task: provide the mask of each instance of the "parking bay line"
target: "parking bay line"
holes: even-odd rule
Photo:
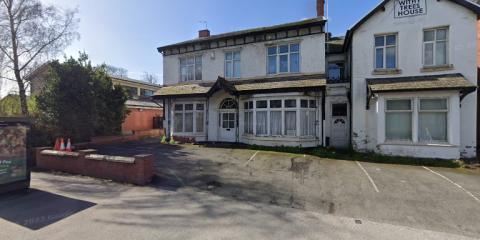
[[[245,164],[245,166],[249,166],[248,165],[256,156],[259,152],[260,151],[256,151]]]
[[[377,187],[375,183],[369,174],[366,170],[360,163],[361,162],[355,161],[360,168],[365,174],[371,183],[377,193],[379,193],[379,189]]]
[[[479,203],[480,203],[480,199],[477,197],[472,193],[450,179],[443,175],[430,169],[430,168],[423,166],[423,168],[432,173],[438,176],[451,183],[455,186],[461,189],[462,190],[474,199]]]

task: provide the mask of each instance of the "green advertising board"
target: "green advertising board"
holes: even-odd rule
[[[28,127],[20,124],[12,124],[4,125],[0,124],[0,185],[25,180],[27,179],[27,135]]]

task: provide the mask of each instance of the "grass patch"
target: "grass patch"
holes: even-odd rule
[[[300,154],[306,154],[323,158],[345,160],[376,163],[409,165],[420,166],[445,167],[448,168],[457,168],[462,166],[461,162],[457,160],[431,159],[423,158],[404,157],[383,155],[371,152],[367,153],[363,153],[350,150],[338,150],[320,147],[318,148],[285,147],[270,147],[254,145],[247,146],[248,148],[253,150],[270,151]]]

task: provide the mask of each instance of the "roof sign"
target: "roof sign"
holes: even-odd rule
[[[427,11],[426,0],[395,0],[394,13],[395,18],[411,17],[421,15],[426,15]]]

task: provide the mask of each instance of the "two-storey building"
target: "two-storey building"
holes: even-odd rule
[[[466,0],[385,0],[347,32],[346,47],[351,60],[352,120],[352,145],[358,150],[373,151],[385,154],[456,159],[460,157],[474,157],[476,149],[476,123],[477,97],[475,92],[477,83],[478,49],[478,16],[480,9],[478,5]]]
[[[323,1],[319,1],[318,17],[286,24],[215,35],[211,35],[208,30],[201,30],[197,39],[158,48],[164,57],[164,87],[157,92],[155,98],[163,100],[166,112],[165,125],[167,134],[176,137],[188,137],[200,141],[242,142],[248,144],[298,146],[310,147],[323,145],[323,121],[324,92],[326,84],[325,73],[325,20],[323,16]]]

